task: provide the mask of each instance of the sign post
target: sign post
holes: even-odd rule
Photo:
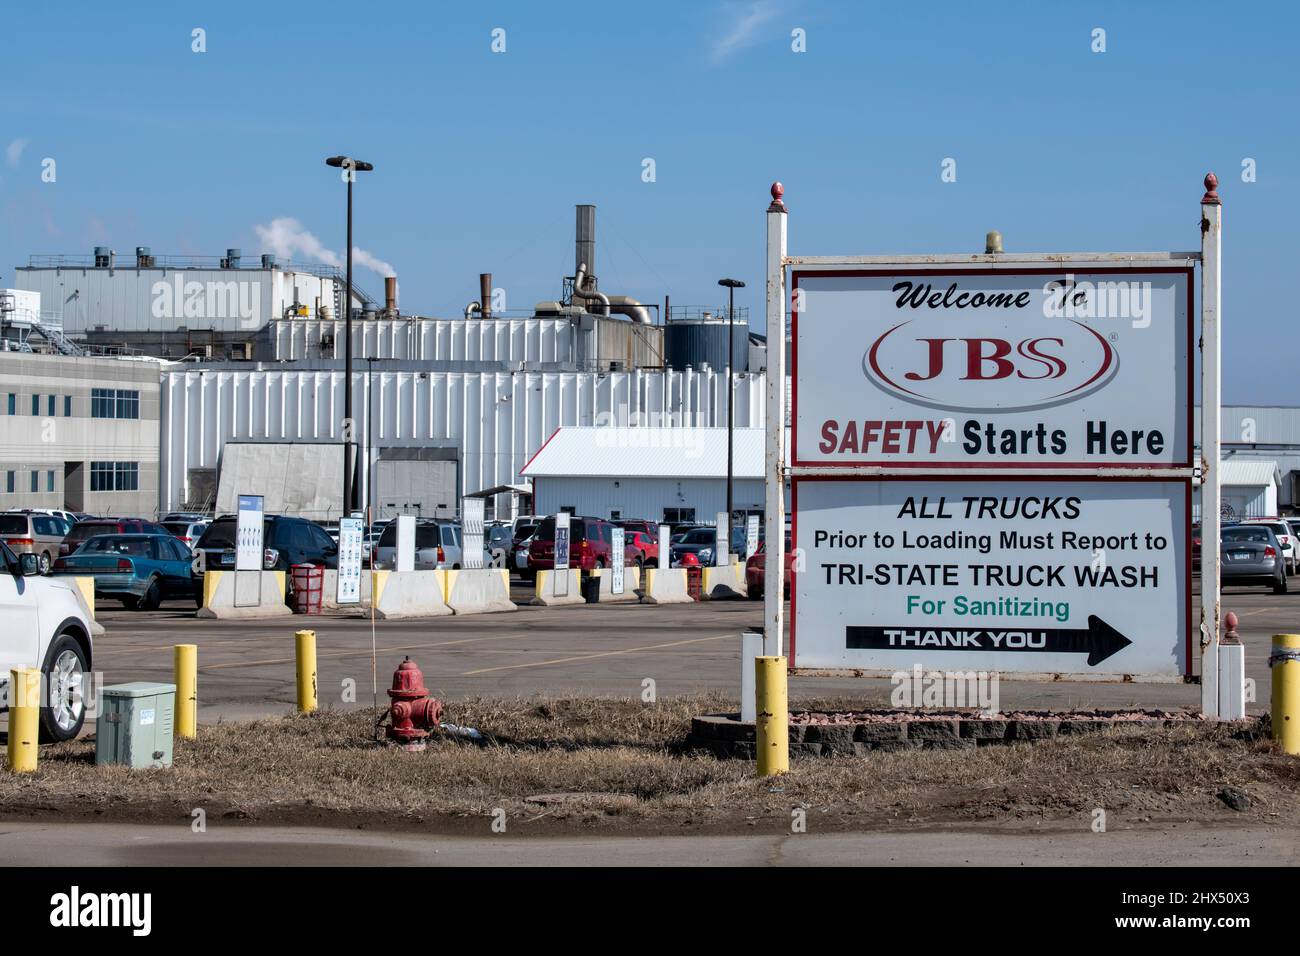
[[[1222,207],[1217,192],[1217,178],[1211,172],[1205,179],[1206,191],[1201,201],[1202,225],[1201,304],[1202,379],[1201,451],[1201,596],[1200,646],[1201,650],[1201,711],[1207,717],[1219,717],[1219,646],[1221,631],[1220,577],[1221,476],[1220,459],[1221,423],[1221,293],[1220,288]]]
[[[264,497],[259,495],[239,495],[237,499],[237,510],[234,605],[238,607],[255,606],[261,602],[261,573],[264,567]],[[253,580],[257,584],[253,590],[240,585],[249,579],[239,572],[254,571]]]
[[[624,593],[625,549],[625,529],[615,526],[611,531],[611,594],[620,595]]]
[[[657,550],[658,558],[657,564],[659,569],[666,569],[671,567],[671,527],[665,523],[658,526],[658,546]]]
[[[786,215],[778,186],[768,213],[767,539],[769,550],[784,538],[782,478],[791,477],[792,545],[802,560],[791,594],[790,669],[809,673],[891,674],[914,666],[1013,673],[1023,679],[1180,681],[1192,675],[1190,529],[1193,468],[1194,274],[1201,260],[1204,347],[1202,635],[1203,710],[1218,715],[1216,676],[1218,621],[1218,199],[1207,176],[1203,252],[914,256],[794,257],[785,255]],[[783,562],[768,560],[765,569],[765,654],[780,652]],[[783,328],[785,267],[792,287],[790,448],[784,449]]]
[[[559,512],[555,519],[555,534],[553,567],[555,572],[567,572],[570,559],[570,514],[566,512]],[[568,573],[559,573],[554,575],[555,579],[555,594],[561,597],[568,596]]]
[[[416,519],[414,515],[405,514],[397,516],[396,553],[395,570],[399,572],[409,572],[414,570],[414,561],[416,538]]]
[[[483,568],[485,509],[485,500],[481,498],[464,498],[462,506],[462,549],[463,567],[470,569]]]
[[[360,592],[364,522],[361,517],[340,518],[339,529],[339,544],[336,601],[339,605],[359,604],[361,600]]]

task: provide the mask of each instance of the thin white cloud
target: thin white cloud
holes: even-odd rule
[[[759,41],[761,28],[779,14],[781,7],[775,0],[758,0],[758,2],[729,4],[727,8],[730,22],[726,30],[712,46],[711,59],[715,65],[721,63],[739,51],[752,46]]]
[[[22,154],[27,146],[29,141],[25,138],[18,138],[9,143],[5,150],[6,160],[9,167],[13,168],[17,167],[21,159]]]

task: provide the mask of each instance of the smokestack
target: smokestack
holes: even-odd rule
[[[385,285],[385,311],[389,318],[397,316],[397,280],[395,276],[389,276],[384,279]]]
[[[492,280],[492,273],[482,273],[480,276],[480,298],[481,308],[480,315],[482,319],[491,319]]]
[[[585,262],[587,275],[594,277],[598,274],[595,256],[595,205],[576,205],[575,262],[574,274],[576,277]]]

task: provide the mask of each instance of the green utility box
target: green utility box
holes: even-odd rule
[[[118,764],[138,768],[168,767],[172,765],[173,753],[174,710],[176,686],[170,683],[134,682],[101,688],[100,705],[96,728],[96,764]]]

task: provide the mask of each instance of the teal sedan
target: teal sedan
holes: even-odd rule
[[[124,607],[142,610],[154,610],[167,598],[182,597],[193,601],[192,554],[186,546],[168,534],[101,534],[85,540],[76,551],[55,561],[52,570],[53,575],[93,576],[95,596],[118,599]]]

